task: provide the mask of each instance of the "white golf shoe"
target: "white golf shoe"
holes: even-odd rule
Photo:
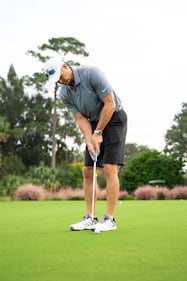
[[[94,229],[94,226],[98,223],[98,219],[96,217],[92,219],[89,215],[87,215],[83,217],[82,221],[75,224],[70,225],[70,230],[76,231],[85,230],[90,230]]]
[[[104,215],[102,219],[98,223],[94,225],[94,230],[96,233],[102,231],[107,231],[116,230],[117,228],[116,223],[114,218],[112,219],[110,218],[106,215]]]

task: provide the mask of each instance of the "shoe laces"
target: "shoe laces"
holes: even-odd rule
[[[84,221],[88,219],[92,219],[92,217],[88,214],[84,216],[82,221]],[[96,217],[93,218],[94,221],[98,221],[98,218]]]
[[[108,220],[112,221],[110,222],[115,222],[115,219],[114,218],[112,219],[107,216],[108,215],[103,215],[103,217],[99,223],[103,224],[104,223]]]

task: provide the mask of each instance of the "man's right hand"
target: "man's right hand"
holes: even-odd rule
[[[94,154],[94,148],[96,148],[97,157],[100,153],[100,146],[103,141],[103,139],[102,135],[100,135],[92,134],[91,139],[91,143],[89,152],[93,160]]]

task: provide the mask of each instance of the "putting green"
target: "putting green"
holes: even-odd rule
[[[121,281],[186,281],[187,269],[187,201],[119,201],[116,208],[117,231],[95,234],[91,231],[69,232],[69,225],[78,221],[84,215],[85,206],[83,201],[55,201],[25,202],[0,202],[0,281],[7,281],[79,281],[112,280]],[[100,200],[97,204],[98,216],[101,217],[105,210],[106,202]]]

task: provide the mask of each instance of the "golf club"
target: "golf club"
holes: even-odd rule
[[[95,198],[96,182],[96,170],[97,156],[97,152],[95,147],[94,149],[94,153],[93,162],[94,162],[93,169],[93,180],[92,195],[92,221],[94,218],[94,212],[95,202]]]

